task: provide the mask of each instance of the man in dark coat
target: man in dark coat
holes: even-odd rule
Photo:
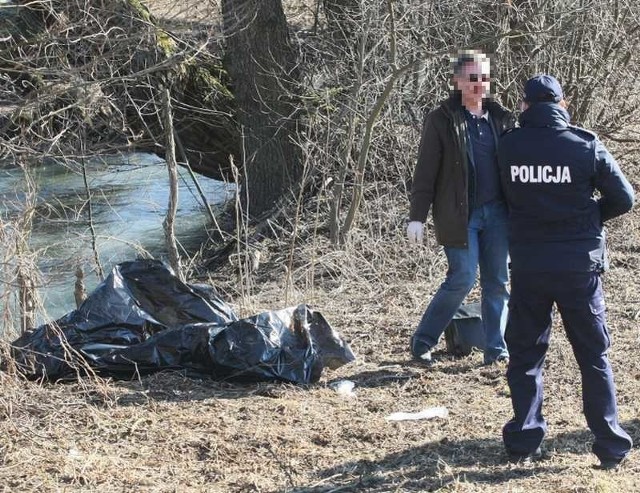
[[[520,460],[538,456],[547,425],[542,414],[543,390],[543,367],[552,325],[552,305],[556,304],[581,372],[583,409],[589,427],[596,436],[592,450],[600,460],[600,468],[615,468],[627,455],[632,445],[631,437],[619,426],[612,370],[607,355],[610,343],[605,317],[605,306],[600,275],[606,266],[604,222],[630,210],[634,201],[633,190],[614,159],[593,133],[570,125],[560,83],[551,76],[541,75],[526,81],[520,128],[510,130],[501,138],[498,156],[504,192],[509,208],[509,248],[511,260],[511,295],[506,337],[510,358],[507,374],[514,414],[502,431],[506,449],[512,459]]]
[[[419,152],[412,185],[410,215],[407,233],[410,243],[423,243],[424,223],[431,207],[433,216],[436,239],[444,248],[448,263],[446,278],[429,304],[411,340],[411,351],[416,360],[431,363],[431,351],[474,284],[480,267],[481,308],[486,340],[484,356],[485,363],[508,360],[504,335],[507,313],[508,289],[506,208],[501,191],[496,156],[498,138],[503,131],[514,124],[513,116],[490,97],[490,60],[486,55],[476,51],[462,51],[453,62],[453,81],[455,89],[449,98],[428,114],[424,121]]]

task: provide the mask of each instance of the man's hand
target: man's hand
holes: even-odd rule
[[[408,223],[407,230],[407,236],[410,244],[422,244],[424,237],[424,224],[419,221],[412,221]]]

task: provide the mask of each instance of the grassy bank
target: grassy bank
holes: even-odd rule
[[[366,207],[351,242],[341,250],[330,246],[315,216],[318,204],[310,204],[301,217],[298,241],[270,239],[260,244],[262,261],[256,271],[240,276],[231,262],[208,277],[243,316],[300,302],[311,303],[348,340],[358,357],[356,362],[336,371],[326,371],[320,383],[307,387],[273,383],[244,385],[186,378],[178,373],[162,373],[131,382],[85,379],[74,383],[38,385],[0,372],[0,490],[5,491],[101,491],[329,492],[333,491],[596,492],[640,491],[640,468],[636,449],[622,470],[614,474],[591,469],[598,462],[590,452],[591,437],[581,412],[580,377],[569,345],[559,325],[555,329],[546,367],[545,413],[549,423],[545,460],[531,465],[507,465],[500,438],[501,427],[510,416],[510,404],[503,366],[483,366],[481,353],[458,359],[441,352],[434,368],[415,367],[408,355],[408,339],[425,305],[444,275],[445,262],[432,238],[425,248],[409,248],[404,239],[405,195],[385,184],[370,185]],[[637,209],[609,226],[612,268],[605,277],[610,329],[613,340],[611,356],[617,381],[621,421],[636,442],[640,442],[640,363],[637,358],[640,287],[637,281],[640,213]],[[449,418],[391,423],[384,417],[395,411],[417,411],[430,406],[447,406]],[[354,397],[341,396],[328,385],[345,377],[355,382]],[[639,167],[629,158],[622,163],[638,190]]]

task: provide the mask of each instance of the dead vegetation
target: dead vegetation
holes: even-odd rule
[[[199,272],[199,277],[217,287],[241,316],[306,301],[319,310],[350,344],[358,358],[355,363],[324,375],[319,384],[306,387],[275,383],[244,384],[187,378],[179,373],[162,373],[127,382],[85,377],[73,382],[55,384],[24,381],[10,371],[0,375],[0,491],[207,492],[323,493],[356,491],[371,492],[627,492],[640,491],[640,455],[635,448],[621,472],[607,473],[591,469],[597,460],[590,453],[591,437],[581,412],[580,379],[568,342],[557,324],[547,360],[545,413],[549,423],[544,460],[530,465],[507,464],[501,442],[501,428],[512,412],[503,367],[483,365],[480,353],[458,359],[441,352],[434,368],[417,366],[409,360],[408,340],[422,311],[444,275],[445,261],[432,239],[424,248],[410,248],[403,237],[407,209],[405,178],[409,177],[419,136],[402,97],[423,94],[415,107],[441,94],[446,86],[434,89],[421,74],[405,84],[381,115],[383,130],[376,133],[363,191],[364,200],[347,241],[339,246],[331,243],[326,219],[334,191],[321,183],[316,194],[299,207],[286,208],[277,222],[267,224],[268,235],[249,252],[243,249],[213,273]],[[618,390],[621,421],[636,443],[640,443],[640,361],[637,357],[640,310],[639,258],[640,246],[640,210],[635,210],[608,226],[612,269],[604,276],[613,345],[611,354]],[[342,144],[348,128],[344,121],[330,114],[318,114],[315,127],[331,130],[306,148],[313,159],[332,170],[345,165],[349,179],[356,151],[341,154],[330,137]],[[636,189],[640,190],[638,135],[628,131],[624,136],[635,142],[608,142]],[[384,417],[396,411],[416,411],[433,406],[447,406],[449,418],[423,421],[390,423]],[[371,82],[356,99],[340,102],[343,116],[349,107],[365,115],[378,85]],[[339,395],[329,384],[344,378],[356,383],[354,397]],[[301,22],[309,26],[315,2],[298,10]],[[505,87],[515,81],[517,66],[505,71]],[[250,264],[236,261],[257,252],[259,261]],[[432,74],[447,66],[427,59]],[[166,9],[179,8],[167,2]]]
[[[438,247],[410,249],[403,237],[404,196],[388,194],[369,203],[370,209],[354,232],[355,241],[338,251],[326,239],[311,236],[295,246],[293,268],[289,278],[284,267],[289,244],[274,238],[262,244],[261,265],[244,279],[245,289],[240,293],[236,268],[231,262],[207,279],[230,298],[239,312],[251,313],[304,301],[316,306],[350,343],[358,357],[356,363],[325,374],[318,384],[305,387],[274,383],[239,384],[187,378],[178,373],[161,373],[131,382],[84,378],[76,382],[55,384],[27,382],[8,373],[0,373],[0,483],[4,491],[296,492],[399,491],[515,492],[520,491],[589,492],[639,491],[640,468],[636,449],[620,473],[606,473],[590,468],[598,461],[590,452],[591,437],[581,412],[579,372],[561,328],[556,326],[547,363],[545,412],[549,423],[545,460],[531,465],[506,464],[500,437],[501,427],[510,416],[510,400],[502,366],[483,366],[481,354],[459,359],[440,352],[438,364],[428,370],[409,361],[408,339],[423,308],[445,273],[442,255],[434,255]],[[637,357],[640,298],[637,282],[640,214],[637,209],[609,226],[612,268],[605,278],[610,328],[613,340],[611,356],[617,381],[621,421],[637,443],[640,439],[640,364]],[[391,423],[384,418],[395,411],[416,411],[433,406],[447,406],[449,418]],[[340,395],[328,385],[343,378],[356,383],[354,398]],[[640,169],[637,162],[625,159],[625,167],[637,190]],[[368,229],[373,220],[384,222],[386,230],[375,236]]]

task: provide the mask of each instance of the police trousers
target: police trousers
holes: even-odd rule
[[[617,460],[627,456],[633,441],[619,424],[612,369],[607,356],[610,340],[605,317],[605,306],[600,275],[596,272],[536,272],[514,271],[511,278],[511,297],[509,303],[509,313],[505,337],[510,356],[507,378],[510,389],[514,416],[503,428],[503,440],[508,453],[527,455],[533,452],[541,445],[547,426],[542,413],[543,395],[543,366],[550,339],[552,319],[552,308],[555,303],[561,316],[566,333],[581,372],[583,409],[588,426],[596,437],[591,449],[600,460]]]

